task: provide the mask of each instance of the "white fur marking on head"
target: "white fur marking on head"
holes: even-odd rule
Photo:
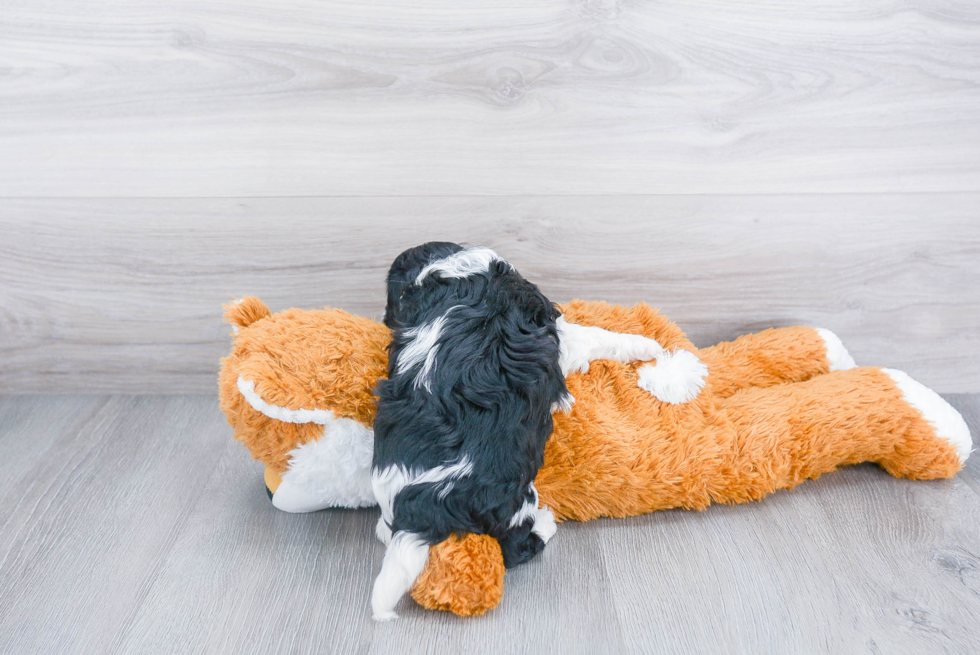
[[[421,367],[415,378],[414,384],[415,388],[424,387],[429,391],[429,377],[434,368],[439,347],[437,343],[446,320],[449,314],[461,305],[457,305],[450,308],[441,316],[424,325],[405,330],[405,336],[410,338],[403,350],[398,355],[396,370],[396,374],[401,374],[413,368],[421,363]]]
[[[847,370],[856,367],[856,363],[844,346],[838,336],[831,331],[823,328],[814,328],[825,344],[827,359],[830,365],[830,371]]]
[[[456,464],[442,465],[426,470],[410,471],[398,464],[391,465],[380,471],[375,469],[372,473],[371,482],[374,496],[381,508],[383,520],[390,526],[393,521],[393,505],[395,497],[404,487],[419,484],[451,484],[453,480],[470,475],[473,470],[473,464],[464,454]]]
[[[647,365],[640,368],[638,386],[649,392],[660,400],[672,404],[678,404],[690,401],[697,397],[704,385],[708,372],[706,365],[692,352],[682,349],[677,349],[673,353],[665,352],[657,358],[657,366]]]
[[[375,581],[372,594],[372,606],[373,618],[377,621],[384,621],[396,619],[395,607],[403,595],[410,590],[425,567],[430,547],[416,535],[410,532],[400,531],[393,536],[384,556],[381,571]]]
[[[556,325],[559,336],[560,357],[559,361],[562,371],[565,376],[572,372],[588,373],[590,360],[607,359],[626,363],[652,360],[665,351],[657,341],[641,335],[619,333],[592,326],[584,326],[567,322],[564,316],[559,316]]]
[[[429,264],[422,269],[415,280],[415,284],[420,284],[430,273],[439,273],[442,277],[453,278],[462,278],[467,276],[486,272],[494,261],[505,261],[491,249],[484,247],[470,247]]]
[[[891,378],[902,393],[905,401],[919,412],[932,427],[938,437],[948,442],[956,453],[961,464],[965,463],[972,450],[972,439],[967,424],[959,413],[934,391],[913,379],[904,372],[895,369],[881,368]]]

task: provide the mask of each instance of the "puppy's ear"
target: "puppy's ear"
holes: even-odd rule
[[[449,242],[430,242],[405,250],[396,257],[389,269],[387,280],[387,302],[383,322],[388,327],[392,329],[401,321],[404,313],[402,306],[405,291],[414,284],[416,278],[425,266],[433,262],[451,255],[463,249],[460,245]]]

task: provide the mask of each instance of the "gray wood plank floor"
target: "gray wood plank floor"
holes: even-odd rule
[[[502,606],[482,618],[466,619],[424,611],[404,600],[399,622],[377,625],[369,619],[368,594],[383,551],[373,536],[374,510],[288,515],[274,509],[264,495],[260,468],[232,438],[213,397],[0,396],[0,653],[380,653],[405,652],[490,653],[971,653],[980,641],[980,460],[975,456],[954,480],[927,482],[896,480],[870,464],[852,467],[748,505],[712,507],[703,512],[667,511],[630,519],[565,524],[542,557],[509,573]],[[980,394],[946,396],[965,414],[974,434],[980,433]]]

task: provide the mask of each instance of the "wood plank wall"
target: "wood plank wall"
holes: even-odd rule
[[[332,305],[379,317],[385,267],[400,249],[434,237],[491,245],[558,301],[579,297],[659,305],[703,345],[773,325],[816,324],[838,331],[859,363],[895,366],[943,392],[980,391],[980,4],[966,0],[892,0],[785,2],[554,0],[530,3],[387,0],[383,3],[300,0],[73,2],[41,0],[4,9],[0,36],[0,392],[212,393],[218,360],[229,344],[219,305],[238,294],[258,294],[273,308]]]

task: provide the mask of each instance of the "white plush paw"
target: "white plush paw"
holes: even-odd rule
[[[547,543],[555,534],[557,530],[557,526],[552,511],[546,505],[535,509],[533,531],[543,542]]]
[[[378,520],[376,527],[376,538],[386,545],[390,544],[392,536],[392,532],[382,516]]]
[[[382,622],[391,621],[397,619],[398,617],[397,613],[393,611],[389,611],[387,612],[382,612],[373,614],[373,618],[375,621]]]
[[[847,370],[856,367],[856,363],[843,344],[837,335],[831,331],[823,328],[815,328],[819,336],[823,339],[826,349],[826,356],[830,366],[830,371]]]
[[[708,372],[706,365],[692,352],[678,348],[673,353],[665,352],[658,356],[656,365],[647,365],[640,368],[638,385],[662,401],[672,404],[678,404],[690,401],[697,397],[704,385]]]
[[[961,464],[965,463],[974,447],[968,426],[960,413],[934,391],[926,387],[903,372],[895,369],[883,368],[881,370],[891,378],[902,393],[905,401],[920,412],[925,420],[934,428],[937,437],[948,442],[955,451]]]

